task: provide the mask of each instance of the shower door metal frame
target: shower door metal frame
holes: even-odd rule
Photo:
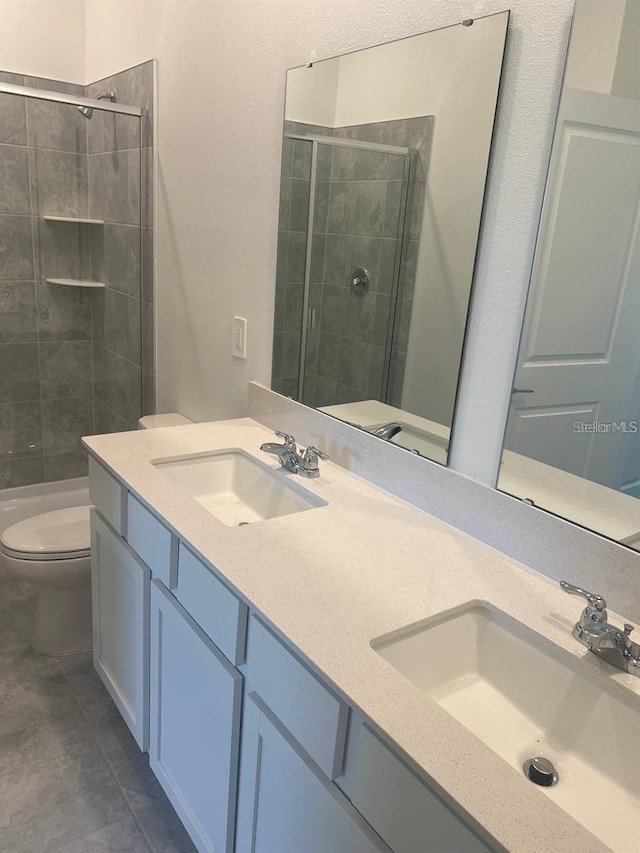
[[[0,93],[16,95],[36,99],[50,101],[77,106],[81,106],[97,110],[141,117],[147,112],[138,107],[102,100],[38,89],[19,85],[0,82]]]
[[[403,174],[400,209],[403,214],[401,235],[396,238],[397,245],[395,254],[390,306],[381,393],[385,403],[388,397],[391,366],[391,349],[395,330],[401,263],[407,222],[409,185],[416,151],[408,147],[396,146],[310,134],[285,133],[284,138],[308,142],[312,144],[305,258],[305,265],[298,378],[298,401],[303,402],[305,379],[305,368],[309,322],[309,309],[311,266],[314,230],[316,185],[317,179],[318,146],[322,144],[340,147],[345,147],[405,156],[405,160]]]

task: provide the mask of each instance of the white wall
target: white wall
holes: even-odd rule
[[[91,80],[154,56],[159,60],[160,221],[158,246],[159,404],[164,409],[178,408],[193,418],[220,418],[244,413],[247,378],[269,383],[275,267],[282,109],[286,68],[503,9],[507,4],[512,10],[508,58],[467,349],[452,464],[488,482],[495,479],[519,335],[564,58],[572,0],[464,0],[371,0],[365,5],[354,0],[214,0],[210,2],[158,0],[86,0],[87,78]],[[249,360],[238,364],[229,357],[230,319],[235,311],[249,319]]]
[[[0,0],[0,70],[10,71],[21,74],[85,84],[85,0]]]

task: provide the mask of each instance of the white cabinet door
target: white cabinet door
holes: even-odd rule
[[[94,665],[141,749],[148,749],[149,666],[148,649],[149,625],[149,597],[150,571],[102,519],[96,510],[91,510],[92,553],[91,557],[93,622],[93,645]]]
[[[91,510],[91,582],[93,613],[93,663],[141,750],[147,750],[149,735],[149,594],[150,572],[125,543],[102,519],[95,510]]]
[[[232,853],[233,849],[242,689],[242,678],[172,595],[156,580],[151,586],[151,732],[149,752],[151,766],[199,851],[210,853]]]
[[[250,693],[244,705],[236,848],[236,853],[382,853],[390,850],[376,835],[336,787],[322,774],[255,694]]]

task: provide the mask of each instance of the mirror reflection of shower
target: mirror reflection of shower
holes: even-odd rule
[[[110,92],[106,93],[100,94],[96,96],[95,100],[107,100],[113,103],[117,102],[116,101],[116,94],[115,90],[111,90]],[[91,119],[95,110],[91,107],[80,105],[77,108],[80,113],[87,119]]]

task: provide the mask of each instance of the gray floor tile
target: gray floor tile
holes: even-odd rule
[[[84,707],[100,700],[111,702],[109,695],[94,667],[92,651],[59,658],[60,666],[80,706]]]
[[[97,830],[73,842],[54,846],[51,851],[64,851],[64,853],[149,853],[149,848],[135,821],[132,817],[125,817],[119,821]]]
[[[6,603],[25,599],[25,591],[21,581],[11,578],[0,582],[0,602]]]
[[[196,849],[179,819],[167,800],[164,807],[148,805],[136,811],[136,817],[154,853],[196,853]]]

